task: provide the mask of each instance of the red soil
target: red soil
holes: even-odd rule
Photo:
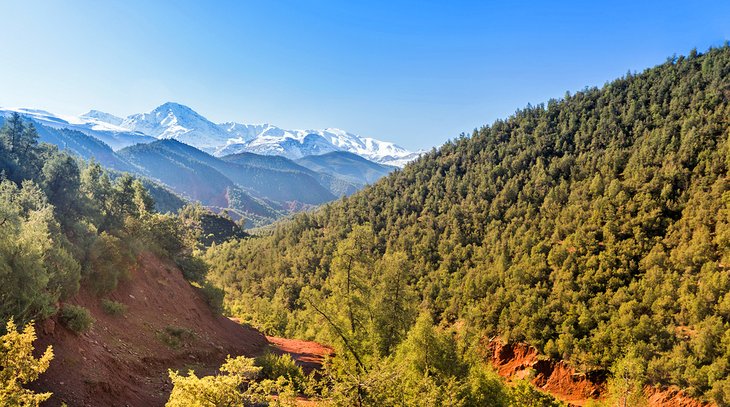
[[[578,405],[583,405],[590,399],[597,399],[604,391],[603,384],[595,383],[583,375],[579,375],[562,361],[556,362],[540,356],[535,348],[524,344],[512,344],[504,345],[498,340],[492,340],[487,345],[488,354],[486,355],[500,375],[511,380],[528,379],[538,388],[569,404]]]
[[[551,394],[555,397],[571,406],[585,406],[589,401],[603,398],[606,394],[606,377],[602,375],[594,375],[590,376],[578,373],[563,361],[555,361],[539,354],[536,348],[522,343],[510,344],[504,344],[498,339],[489,340],[485,345],[486,352],[484,356],[497,370],[499,374],[509,380],[527,379],[539,389]],[[644,392],[649,402],[649,407],[706,407],[711,405],[691,398],[685,395],[679,389],[661,389],[646,385]]]
[[[286,353],[290,354],[292,358],[303,370],[306,375],[312,371],[321,369],[324,362],[325,357],[333,354],[333,349],[316,342],[267,336],[267,339],[272,346],[275,352],[281,354]]]
[[[644,392],[647,396],[650,406],[673,407],[705,407],[710,406],[710,404],[701,402],[685,395],[678,389],[674,388],[664,389],[658,389],[654,387],[646,386]]]
[[[138,266],[128,281],[120,283],[118,289],[105,297],[126,304],[127,310],[123,316],[109,316],[102,311],[99,298],[82,289],[79,294],[68,302],[89,308],[96,321],[89,332],[79,335],[74,334],[52,319],[39,324],[39,338],[35,347],[39,351],[52,344],[55,355],[50,367],[33,386],[36,390],[53,392],[53,398],[45,405],[54,406],[64,402],[71,406],[102,406],[109,405],[142,406],[164,406],[171,389],[167,369],[186,371],[193,368],[198,375],[214,374],[227,355],[257,356],[267,347],[266,338],[258,331],[241,325],[213,313],[200,293],[186,281],[174,263],[162,260],[151,254],[147,253],[140,256]],[[181,327],[193,332],[192,337],[184,340],[179,348],[173,349],[161,340],[167,327]]]

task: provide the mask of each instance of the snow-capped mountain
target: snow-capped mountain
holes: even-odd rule
[[[57,115],[43,110],[24,108],[0,108],[0,116],[7,116],[14,112],[18,113],[27,118],[45,126],[56,129],[67,129],[76,130],[102,141],[115,150],[139,143],[148,143],[156,139],[140,132],[135,132],[120,126],[122,119],[109,114],[93,110],[83,115],[77,117],[73,116]]]
[[[375,162],[402,167],[408,162],[420,156],[421,152],[414,153],[392,143],[358,136],[336,128],[329,128],[322,130],[285,130],[274,126],[264,125],[265,126],[257,135],[246,140],[231,139],[227,145],[219,149],[215,154],[222,155],[244,152],[244,151],[268,155],[280,155],[292,159],[298,159],[306,156],[323,154],[335,151],[345,151],[353,153]]]
[[[244,143],[254,139],[266,131],[270,128],[277,128],[268,124],[243,124],[232,122],[220,123],[219,126],[220,127],[229,134],[230,138],[228,143]]]
[[[85,119],[89,121],[95,121],[100,123],[104,123],[111,124],[117,127],[121,125],[124,119],[118,117],[111,114],[96,110],[90,110],[90,111],[80,116],[81,119]]]
[[[219,156],[243,152],[250,152],[267,155],[278,155],[293,159],[336,151],[348,151],[373,161],[385,164],[400,166],[418,157],[422,152],[414,153],[392,143],[358,136],[339,129],[311,130],[286,130],[270,124],[244,124],[233,122],[215,124],[188,107],[180,104],[168,102],[148,113],[130,115],[118,125],[131,131],[139,132],[159,139],[172,138]],[[104,115],[99,112],[92,117],[103,121]],[[110,124],[115,124],[114,116],[110,115]]]
[[[130,130],[140,132],[158,139],[174,139],[203,150],[211,152],[226,144],[229,138],[229,134],[216,124],[210,121],[188,107],[177,103],[168,102],[147,113],[135,114],[127,117],[120,125]]]
[[[358,136],[339,129],[329,128],[322,130],[287,130],[268,124],[244,124],[233,122],[215,124],[185,105],[168,102],[147,113],[132,114],[124,119],[95,109],[78,117],[55,115],[46,111],[30,109],[0,109],[0,114],[16,111],[44,125],[57,128],[70,128],[100,139],[116,150],[138,143],[146,143],[159,139],[174,139],[218,156],[244,152],[250,152],[265,155],[277,155],[292,159],[338,151],[347,151],[378,163],[401,167],[419,156],[422,152],[411,152],[393,143]]]

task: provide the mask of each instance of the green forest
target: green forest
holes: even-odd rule
[[[327,376],[341,404],[398,405],[429,404],[478,405],[489,399],[497,406],[504,388],[488,386],[494,375],[475,362],[484,339],[497,336],[506,342],[526,342],[552,358],[565,360],[580,371],[630,375],[632,385],[678,386],[693,397],[730,406],[730,142],[730,48],[726,46],[669,59],[662,65],[534,106],[530,105],[511,116],[451,141],[356,194],[282,222],[264,235],[213,245],[204,256],[211,268],[210,279],[224,290],[227,311],[269,334],[314,339],[335,345],[336,354]]]
[[[68,302],[83,288],[97,297],[105,313],[122,317],[127,312],[125,304],[106,298],[123,281],[129,279],[141,253],[151,251],[161,258],[173,259],[187,280],[199,290],[213,310],[222,310],[222,292],[209,281],[207,263],[199,256],[206,246],[225,247],[227,241],[244,242],[247,235],[229,218],[212,213],[198,204],[184,206],[175,214],[156,212],[154,200],[142,181],[127,174],[109,173],[97,163],[82,161],[48,144],[38,143],[35,127],[15,113],[0,130],[0,259],[0,394],[1,405],[37,406],[49,400],[55,402],[51,392],[36,393],[26,388],[53,364],[54,348],[34,349],[36,334],[34,323],[52,317],[78,336],[90,331],[96,322],[87,308]],[[446,332],[434,329],[430,316],[423,314],[410,336],[401,344],[398,359],[391,362],[381,362],[384,373],[368,377],[374,390],[365,391],[360,382],[351,380],[349,358],[335,358],[326,376],[304,375],[288,355],[280,356],[266,353],[254,359],[242,356],[227,359],[217,375],[197,377],[193,370],[186,372],[169,371],[169,379],[173,385],[168,406],[295,405],[297,395],[302,394],[338,405],[350,405],[354,402],[370,405],[420,405],[425,391],[431,405],[551,405],[557,402],[525,383],[509,389],[493,371],[464,353]],[[342,242],[341,253],[365,259],[358,251],[369,235],[363,229]],[[383,264],[391,278],[400,279],[404,258],[395,255]],[[404,324],[379,346],[392,350],[400,339],[400,330],[409,328]],[[402,310],[415,311],[414,297],[408,296]],[[359,361],[363,374],[376,359]],[[408,374],[408,381],[394,380],[393,374]],[[163,199],[173,195],[157,191]],[[161,187],[147,182],[155,192]],[[383,313],[384,322],[393,315]]]
[[[127,174],[110,174],[97,163],[81,161],[51,145],[38,143],[35,127],[14,113],[0,131],[0,222],[3,232],[0,236],[0,320],[1,327],[11,318],[20,325],[56,314],[60,303],[76,294],[82,284],[87,285],[91,291],[101,296],[114,290],[121,279],[127,279],[141,249],[153,250],[166,257],[176,258],[182,263],[189,259],[200,235],[200,228],[193,227],[195,206],[182,210],[180,215],[160,214],[154,210],[154,200],[141,181]]]
[[[353,195],[247,234],[229,217],[216,215],[199,205],[186,205],[173,214],[160,212],[182,206],[182,202],[156,183],[103,169],[96,161],[86,162],[41,142],[34,126],[15,113],[0,128],[0,344],[0,401],[33,406],[52,396],[24,389],[54,362],[51,348],[33,351],[33,322],[53,317],[76,334],[90,330],[95,321],[85,308],[65,303],[83,288],[96,295],[107,313],[124,313],[124,305],[105,298],[129,275],[144,250],[173,261],[212,306],[270,335],[313,340],[332,345],[335,352],[318,374],[307,376],[288,357],[228,358],[217,375],[200,377],[171,371],[172,393],[169,405],[242,403],[246,405],[294,403],[297,394],[343,406],[547,406],[561,403],[522,380],[508,386],[486,362],[486,342],[528,343],[553,360],[564,360],[579,372],[608,378],[606,399],[595,403],[642,405],[644,385],[679,387],[690,396],[722,406],[730,405],[730,46],[668,59],[665,64],[522,110],[450,142]]]

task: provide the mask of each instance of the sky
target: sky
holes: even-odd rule
[[[730,1],[498,1],[310,1],[64,0],[1,0],[0,9],[0,106],[41,108],[59,114],[77,115],[94,108],[121,116],[149,111],[168,100],[185,104],[215,122],[270,123],[284,128],[309,129],[336,127],[364,136],[391,141],[410,149],[429,148],[511,114],[530,103],[537,104],[589,86],[600,86],[615,78],[665,62],[669,57],[724,44],[730,37]]]

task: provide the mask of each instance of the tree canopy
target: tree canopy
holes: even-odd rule
[[[415,322],[415,308],[426,309],[438,326],[467,326],[476,335],[528,342],[546,354],[567,361],[582,371],[622,371],[620,363],[630,347],[646,383],[678,386],[695,396],[730,405],[730,154],[730,48],[725,47],[670,59],[660,66],[542,104],[521,109],[512,116],[455,139],[355,195],[281,223],[267,236],[215,245],[207,254],[214,280],[226,289],[226,304],[234,314],[271,333],[348,342],[359,355],[390,355]]]

